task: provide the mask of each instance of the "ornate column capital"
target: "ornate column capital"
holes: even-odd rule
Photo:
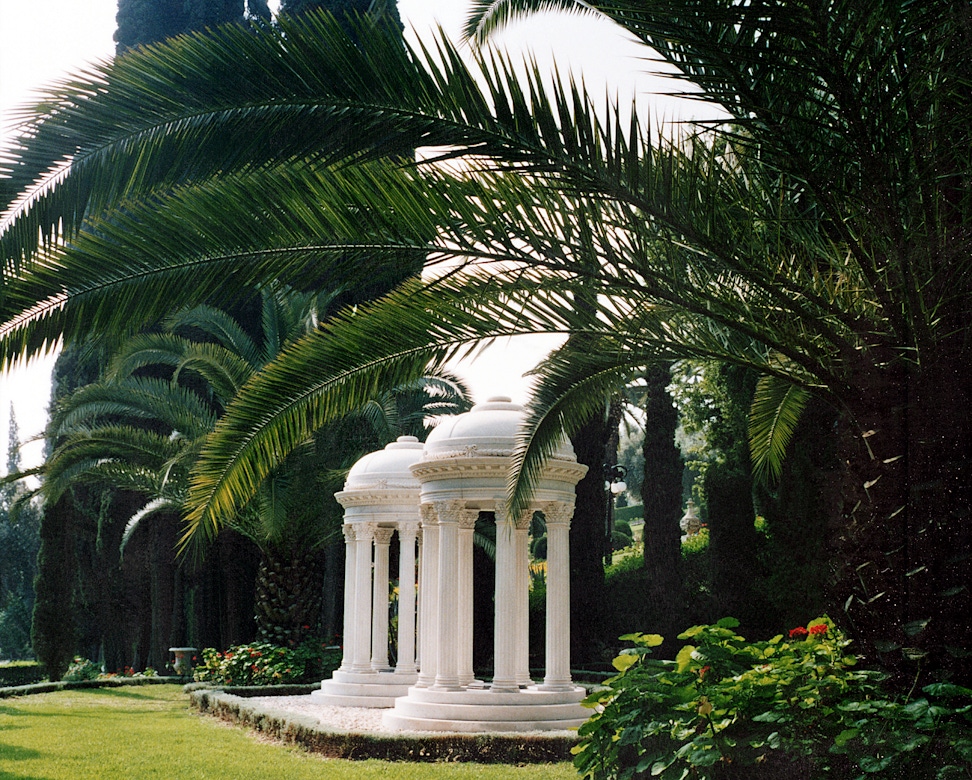
[[[570,524],[574,511],[574,503],[569,501],[552,501],[540,504],[538,508],[542,511],[548,525],[559,524]]]
[[[376,545],[389,545],[395,529],[391,527],[380,527],[380,526],[374,529],[374,539]]]
[[[530,527],[535,509],[530,508],[521,511],[515,521],[515,526],[517,530],[524,530]]]
[[[435,506],[431,503],[422,503],[420,506],[421,523],[423,527],[428,526],[434,526],[438,524],[438,519]]]
[[[463,509],[459,519],[459,526],[460,530],[470,530],[474,529],[479,516],[479,509]]]
[[[461,523],[463,517],[469,510],[466,509],[465,500],[459,499],[449,499],[451,500],[436,501],[432,503],[437,516],[440,523]]]
[[[350,523],[343,523],[342,529],[345,541],[347,543],[353,542],[355,539],[354,526]]]
[[[519,529],[528,528],[531,522],[533,514],[535,510],[532,508],[522,510],[516,517],[512,517],[506,508],[501,508],[497,507],[494,511],[495,518],[497,523],[508,523]]]
[[[400,537],[407,536],[417,536],[421,530],[421,525],[419,521],[400,521],[398,524],[398,529]]]
[[[378,526],[375,522],[354,523],[354,529],[355,539],[358,541],[369,541],[373,539]]]

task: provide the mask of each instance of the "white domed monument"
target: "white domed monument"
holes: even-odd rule
[[[415,653],[415,584],[416,542],[420,529],[419,506],[419,484],[408,468],[423,455],[423,446],[415,436],[402,436],[381,450],[364,456],[349,470],[344,489],[335,496],[345,509],[344,535],[346,544],[343,643],[344,652],[341,666],[313,695],[321,704],[364,707],[390,707],[417,679]],[[399,618],[397,644],[398,658],[394,670],[389,664],[389,548],[392,535],[397,532],[399,537]]]
[[[590,713],[580,705],[585,689],[573,684],[570,675],[570,597],[569,528],[574,506],[575,486],[586,472],[566,440],[544,464],[528,507],[516,518],[506,512],[507,482],[517,434],[524,417],[523,408],[502,396],[475,406],[470,412],[442,420],[423,446],[401,440],[363,458],[351,469],[345,488],[337,497],[346,509],[345,643],[343,665],[316,695],[322,702],[355,706],[389,707],[382,719],[385,727],[406,730],[468,732],[509,732],[576,728]],[[488,684],[474,678],[473,669],[473,534],[480,512],[492,513],[496,523],[493,678]],[[528,530],[534,511],[544,512],[548,537],[545,672],[542,682],[534,683],[529,670],[529,577]],[[387,541],[396,528],[402,538],[398,647],[398,664],[393,671],[387,664]],[[405,595],[414,588],[414,557],[414,537],[409,529],[421,517],[417,622]],[[418,674],[414,676],[415,658],[411,648],[417,648]],[[391,691],[402,694],[389,701]]]

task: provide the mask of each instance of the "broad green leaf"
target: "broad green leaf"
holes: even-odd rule
[[[694,662],[693,655],[696,649],[693,645],[685,645],[680,650],[676,656],[676,663],[677,671],[682,672],[686,671]]]

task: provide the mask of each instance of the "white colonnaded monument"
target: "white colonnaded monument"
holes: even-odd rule
[[[528,509],[515,518],[506,513],[507,475],[524,409],[502,396],[475,406],[470,412],[441,420],[424,445],[413,437],[401,437],[384,449],[364,456],[351,468],[343,491],[335,495],[345,509],[346,566],[344,612],[344,653],[341,667],[312,696],[322,704],[385,708],[384,726],[404,730],[469,732],[559,730],[580,726],[590,713],[579,704],[586,692],[570,680],[570,645],[569,530],[576,485],[586,472],[566,439],[544,465]],[[494,513],[496,528],[493,678],[488,684],[476,679],[473,672],[473,535],[480,512]],[[542,682],[534,683],[529,670],[529,585],[528,530],[534,511],[544,512],[547,529],[547,562],[545,672]],[[395,532],[399,542],[399,592],[396,666],[389,664],[389,545]]]

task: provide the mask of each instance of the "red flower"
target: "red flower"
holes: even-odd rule
[[[817,624],[810,627],[809,630],[809,634],[813,636],[818,636],[826,634],[828,630],[827,624]]]
[[[802,639],[808,636],[808,630],[803,627],[797,627],[789,631],[789,637],[792,639]]]
[[[704,678],[705,674],[711,669],[710,665],[706,665],[699,669],[699,676],[700,678]]]

